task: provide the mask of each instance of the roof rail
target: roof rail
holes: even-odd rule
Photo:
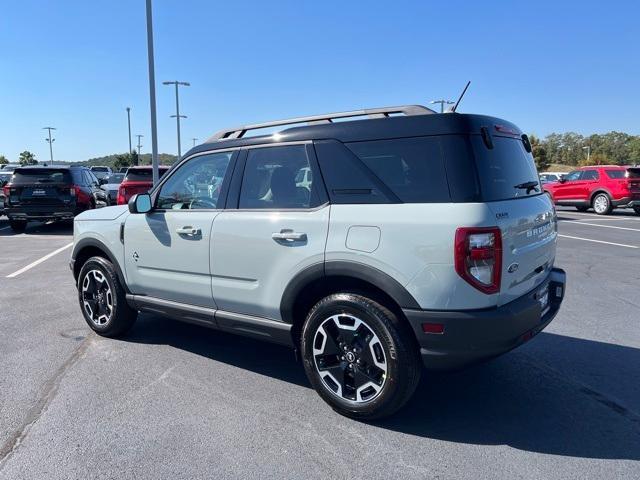
[[[367,116],[371,119],[388,117],[392,114],[417,115],[432,114],[436,112],[426,107],[419,105],[406,105],[402,106],[398,106],[356,110],[352,111],[331,113],[327,114],[293,118],[241,126],[229,129],[224,129],[217,132],[207,139],[206,143],[208,143],[220,140],[241,138],[245,135],[247,131],[265,128],[303,123],[310,125],[328,123],[333,123],[333,119],[363,116]]]

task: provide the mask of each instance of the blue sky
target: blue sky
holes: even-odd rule
[[[455,98],[468,79],[473,83],[459,111],[490,114],[510,119],[526,131],[544,135],[553,131],[576,131],[584,134],[617,130],[640,135],[640,31],[638,2],[391,1],[253,1],[231,2],[154,0],[154,16],[159,144],[159,152],[176,153],[173,89],[160,84],[163,80],[188,80],[192,86],[181,90],[181,111],[189,117],[183,123],[183,153],[192,145],[192,136],[202,140],[221,127],[293,116],[396,104],[425,103],[434,98]],[[132,107],[132,134],[143,134],[143,152],[150,152],[150,137],[144,0],[82,1],[78,0],[4,2],[0,19],[0,152],[13,161],[21,150],[32,150],[40,160],[49,158],[43,126],[57,126],[54,156],[61,160],[75,161],[128,150],[125,106]]]

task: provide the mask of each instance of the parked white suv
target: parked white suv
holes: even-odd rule
[[[528,140],[515,125],[492,117],[452,113],[439,115],[422,106],[403,106],[307,117],[224,130],[186,154],[149,193],[133,196],[128,205],[88,211],[75,218],[71,267],[78,285],[80,307],[89,326],[103,336],[118,336],[130,329],[140,311],[161,314],[213,328],[288,345],[300,352],[308,378],[323,399],[340,413],[357,418],[378,418],[397,411],[413,394],[423,368],[454,369],[504,353],[538,334],[555,317],[565,292],[565,273],[554,267],[557,231],[555,212],[548,195],[542,193]],[[248,131],[306,122],[308,126],[288,128],[270,136],[245,136]]]

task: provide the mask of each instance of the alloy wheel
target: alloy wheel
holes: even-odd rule
[[[109,285],[104,274],[99,270],[90,270],[84,277],[82,285],[82,301],[85,312],[89,319],[97,326],[101,327],[108,323],[113,313],[113,296]]]
[[[318,374],[329,391],[340,398],[359,403],[371,401],[379,395],[385,385],[387,377],[387,359],[380,340],[369,326],[363,320],[345,313],[330,316],[318,327],[314,336],[313,347],[314,364]]]
[[[605,212],[608,208],[609,204],[609,202],[608,198],[604,195],[599,195],[595,198],[594,203],[594,209],[596,213],[601,213]]]

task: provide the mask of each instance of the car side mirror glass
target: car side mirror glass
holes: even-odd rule
[[[149,194],[136,194],[130,198],[128,203],[129,211],[132,213],[138,213],[142,214],[151,211],[151,198]]]

